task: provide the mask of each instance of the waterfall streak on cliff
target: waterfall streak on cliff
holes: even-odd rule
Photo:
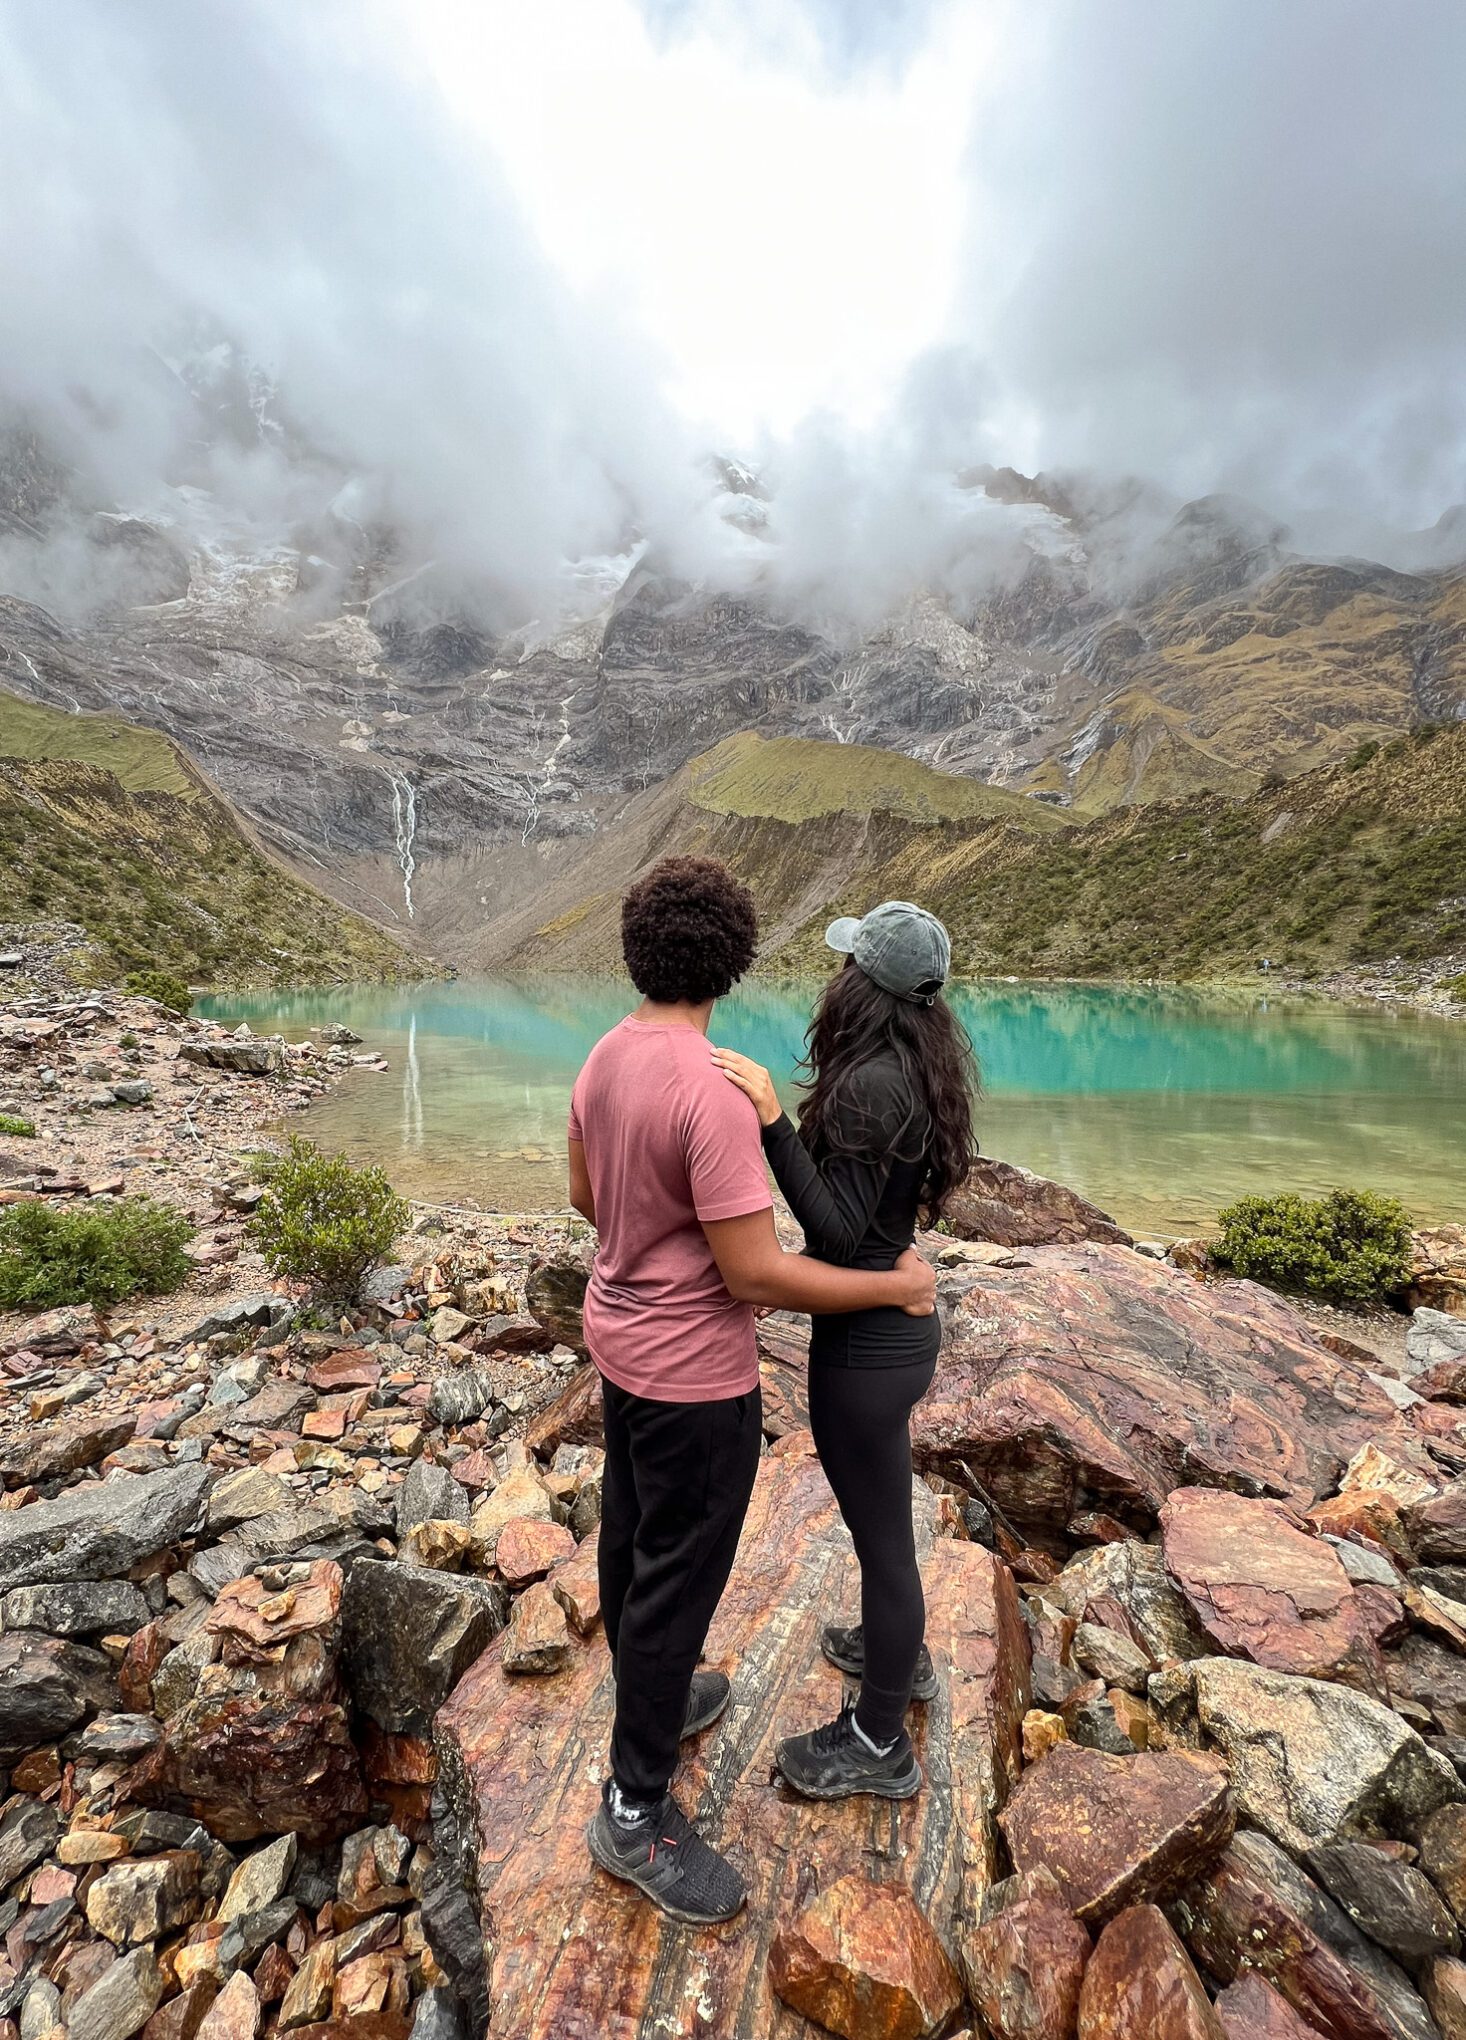
[[[398,862],[402,872],[404,903],[408,917],[413,918],[415,914],[412,892],[412,881],[416,868],[414,849],[416,829],[416,794],[411,780],[404,774],[393,773],[391,777],[394,830]]]

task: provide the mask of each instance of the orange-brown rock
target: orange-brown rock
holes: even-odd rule
[[[1412,1309],[1426,1307],[1466,1318],[1466,1225],[1447,1224],[1419,1230],[1412,1234],[1412,1264],[1406,1291],[1406,1301]]]
[[[962,2001],[962,1988],[945,1949],[903,1884],[874,1884],[868,1877],[841,1877],[776,1932],[769,1954],[769,1980],[784,2003],[847,2040],[921,2040],[946,2022]]]
[[[506,1673],[541,1675],[559,1670],[569,1657],[573,1645],[565,1613],[547,1581],[539,1580],[517,1598],[501,1646],[501,1664]]]
[[[335,1700],[301,1701],[267,1693],[196,1699],[185,1704],[166,1724],[164,1740],[128,1774],[128,1791],[141,1803],[190,1812],[229,1844],[294,1831],[310,1842],[327,1842],[360,1825],[369,1810],[346,1706]]]
[[[556,1568],[550,1583],[555,1597],[564,1610],[573,1629],[581,1636],[588,1636],[599,1622],[601,1613],[598,1568],[598,1549],[599,1531],[597,1527],[582,1543],[571,1558]]]
[[[577,1551],[574,1536],[564,1525],[550,1521],[520,1519],[507,1523],[497,1539],[494,1562],[497,1570],[511,1587],[519,1587],[542,1577],[562,1561],[570,1558]]]
[[[854,1560],[808,1437],[791,1436],[761,1465],[736,1566],[707,1641],[706,1660],[733,1676],[733,1701],[720,1723],[686,1750],[675,1790],[705,1835],[735,1861],[751,1886],[749,1910],[727,1931],[691,1936],[624,1887],[587,1869],[582,1835],[598,1804],[613,1696],[608,1656],[599,1633],[573,1644],[566,1668],[541,1680],[505,1677],[498,1642],[467,1673],[438,1716],[436,1731],[455,1832],[469,1839],[487,1960],[486,2030],[493,2040],[659,2040],[686,2028],[733,2040],[794,2040],[812,2029],[773,1996],[765,1966],[774,1929],[849,1874],[904,1884],[947,1946],[994,1874],[996,1807],[1017,1766],[1017,1730],[1026,1701],[1026,1640],[1011,1577],[984,1547],[932,1536],[934,1497],[914,1488],[928,1610],[927,1635],[942,1688],[939,1700],[911,1717],[929,1788],[909,1803],[800,1802],[777,1784],[771,1760],[776,1739],[834,1714],[843,1682],[818,1652],[821,1626],[855,1604]]]
[[[1225,2032],[1187,1953],[1163,1914],[1151,1905],[1136,1905],[1119,1914],[1102,1932],[1086,1971],[1081,1996],[1078,2030],[1079,2040],[1226,2040]]]
[[[586,1361],[580,1367],[560,1395],[528,1425],[524,1440],[530,1451],[545,1459],[550,1459],[561,1444],[601,1445],[604,1441],[604,1423],[599,1373],[592,1362]]]
[[[1422,1977],[1422,1989],[1427,2004],[1440,2029],[1443,2040],[1466,2040],[1466,1964],[1456,1957],[1441,1957],[1431,1964]]]
[[[961,1945],[962,1966],[970,1998],[996,2040],[1074,2040],[1081,1984],[1091,1946],[1088,1933],[1073,1915],[1053,1874],[1041,1866],[1014,1879],[1015,1893],[1001,1910],[965,1935]]]
[[[1428,1564],[1455,1563],[1466,1561],[1466,1481],[1460,1481],[1432,1498],[1425,1499],[1406,1510],[1406,1528],[1415,1552],[1421,1561]]]
[[[1227,2040],[1319,2040],[1319,2029],[1305,2022],[1301,2015],[1262,1978],[1248,1975],[1229,1986],[1216,1998],[1215,2008]]]
[[[1043,1865],[1053,1873],[1070,1908],[1087,1924],[1103,1923],[1128,1906],[1152,1899],[1164,1901],[1221,1853],[1233,1831],[1234,1815],[1225,1773],[1216,1765],[1174,1752],[1115,1755],[1063,1741],[1024,1775],[1000,1820],[1016,1867],[1022,1872]]]
[[[1277,1502],[1195,1487],[1176,1490],[1161,1510],[1162,1544],[1167,1570],[1217,1650],[1281,1672],[1341,1680],[1378,1695],[1384,1690],[1384,1668],[1369,1622],[1337,1553],[1324,1539],[1303,1529],[1293,1512]]]
[[[1123,1248],[1092,1243],[1082,1247],[1033,1247],[1020,1267],[962,1266],[938,1278],[948,1332],[937,1382],[913,1415],[913,1437],[919,1465],[961,1478],[966,1465],[1012,1524],[1053,1535],[1099,1499],[1108,1513],[1148,1528],[1172,1489],[1201,1485],[1268,1493],[1304,1509],[1335,1486],[1342,1464],[1373,1438],[1407,1458],[1416,1453],[1405,1421],[1360,1365],[1330,1353],[1300,1316],[1279,1298],[1250,1283],[1209,1286]]]

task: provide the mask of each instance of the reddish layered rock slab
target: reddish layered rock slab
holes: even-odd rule
[[[1073,1915],[1052,1873],[1041,1867],[1014,1879],[1015,1895],[1003,1909],[967,1934],[962,1948],[963,1968],[971,2001],[997,2040],[1074,2040],[1083,1972],[1091,1951],[1090,1936]]]
[[[849,1875],[822,1891],[795,1920],[779,1927],[770,1950],[769,1975],[774,1990],[789,2007],[848,2040],[921,2040],[945,2024],[962,2000],[962,1988],[955,1969],[940,1940],[904,1887]]]
[[[1100,1508],[1149,1529],[1167,1495],[1179,1487],[1206,1486],[1265,1493],[1305,1509],[1334,1486],[1345,1462],[1372,1439],[1410,1465],[1422,1456],[1403,1419],[1361,1366],[1330,1351],[1291,1307],[1255,1284],[1231,1282],[1204,1288],[1186,1275],[1121,1247],[1032,1247],[1022,1268],[962,1267],[940,1277],[938,1296],[948,1332],[936,1384],[914,1413],[913,1435],[919,1465],[960,1476],[969,1467],[1011,1522],[1038,1535],[1059,1533],[1080,1512]]]
[[[1221,1992],[1215,2002],[1215,2008],[1227,2040],[1319,2040],[1319,2029],[1305,2021],[1268,1983],[1255,1976],[1245,1976]]]
[[[1224,1771],[1212,1763],[1171,1752],[1118,1756],[1062,1740],[1038,1763],[1026,1771],[1000,1821],[1019,1872],[1044,1867],[1053,1874],[1067,1903],[1082,1922],[1092,1926],[1141,1901],[1166,1899],[1222,1852],[1232,1834],[1234,1815]]]
[[[845,1876],[905,1888],[951,1954],[959,1918],[971,1918],[994,1872],[996,1810],[1016,1772],[1019,1726],[1027,1701],[1027,1648],[1015,1590],[1003,1565],[981,1546],[933,1537],[934,1499],[917,1487],[930,1642],[942,1686],[938,1699],[912,1716],[927,1787],[914,1802],[800,1803],[774,1781],[775,1740],[834,1714],[843,1683],[817,1650],[821,1625],[853,1611],[856,1574],[851,1550],[807,1438],[794,1434],[761,1466],[734,1574],[710,1635],[706,1660],[733,1677],[733,1699],[721,1722],[688,1749],[676,1790],[706,1835],[736,1861],[751,1886],[748,1912],[726,1928],[695,1934],[666,1921],[633,1892],[592,1869],[582,1837],[599,1801],[613,1698],[603,1633],[574,1640],[566,1668],[536,1680],[505,1675],[497,1642],[461,1681],[436,1723],[443,1778],[460,1832],[472,1841],[471,1883],[482,1917],[494,2040],[664,2040],[667,2033],[702,2031],[726,2040],[809,2040],[818,2030],[772,1994],[766,1968],[774,1933]]]
[[[1132,1238],[1106,1213],[1068,1187],[1007,1162],[983,1156],[975,1161],[966,1179],[949,1200],[945,1214],[949,1229],[958,1238],[1014,1247],[1076,1243],[1088,1239],[1129,1247]]]
[[[1161,1512],[1162,1545],[1167,1569],[1212,1643],[1222,1653],[1294,1675],[1340,1680],[1382,1697],[1385,1670],[1367,1613],[1334,1549],[1321,1537],[1305,1531],[1291,1511],[1277,1503],[1209,1489],[1187,1488],[1171,1494]]]
[[[1136,1905],[1118,1915],[1103,1931],[1086,1971],[1081,1994],[1078,2030],[1079,2040],[1226,2040],[1226,2035],[1187,1952],[1160,1911],[1151,1905]]]

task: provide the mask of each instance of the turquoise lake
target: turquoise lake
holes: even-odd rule
[[[1134,1229],[1179,1234],[1205,1224],[1236,1195],[1292,1188],[1315,1194],[1339,1183],[1400,1195],[1422,1224],[1466,1217],[1466,1024],[1407,1012],[1228,991],[990,982],[955,987],[952,998],[975,1042],[984,1074],[978,1121],[983,1150],[1068,1182]],[[589,1046],[637,1002],[629,986],[561,977],[537,981],[487,980],[213,999],[199,1010],[293,1039],[326,1020],[344,1020],[389,1059],[390,1073],[355,1072],[335,1093],[289,1121],[327,1147],[384,1164],[401,1191],[424,1199],[504,1209],[553,1209],[564,1204],[564,1118],[572,1081]],[[816,987],[754,985],[717,1007],[712,1036],[766,1063],[789,1104],[798,1100],[792,1077]]]

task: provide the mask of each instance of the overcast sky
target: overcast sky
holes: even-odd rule
[[[948,476],[971,459],[1140,474],[1183,496],[1228,487],[1294,516],[1321,509],[1412,527],[1466,497],[1466,4],[1453,0],[542,0],[0,0],[0,391],[85,433],[117,490],[140,498],[170,458],[170,397],[138,362],[181,309],[204,306],[280,377],[294,410],[326,449],[377,477],[378,501],[471,575],[485,565],[528,600],[562,557],[612,547],[637,527],[709,571],[722,540],[705,519],[695,459],[708,445],[763,461],[784,489],[783,535],[814,586],[935,572],[955,544]],[[252,477],[266,504],[279,477]]]

